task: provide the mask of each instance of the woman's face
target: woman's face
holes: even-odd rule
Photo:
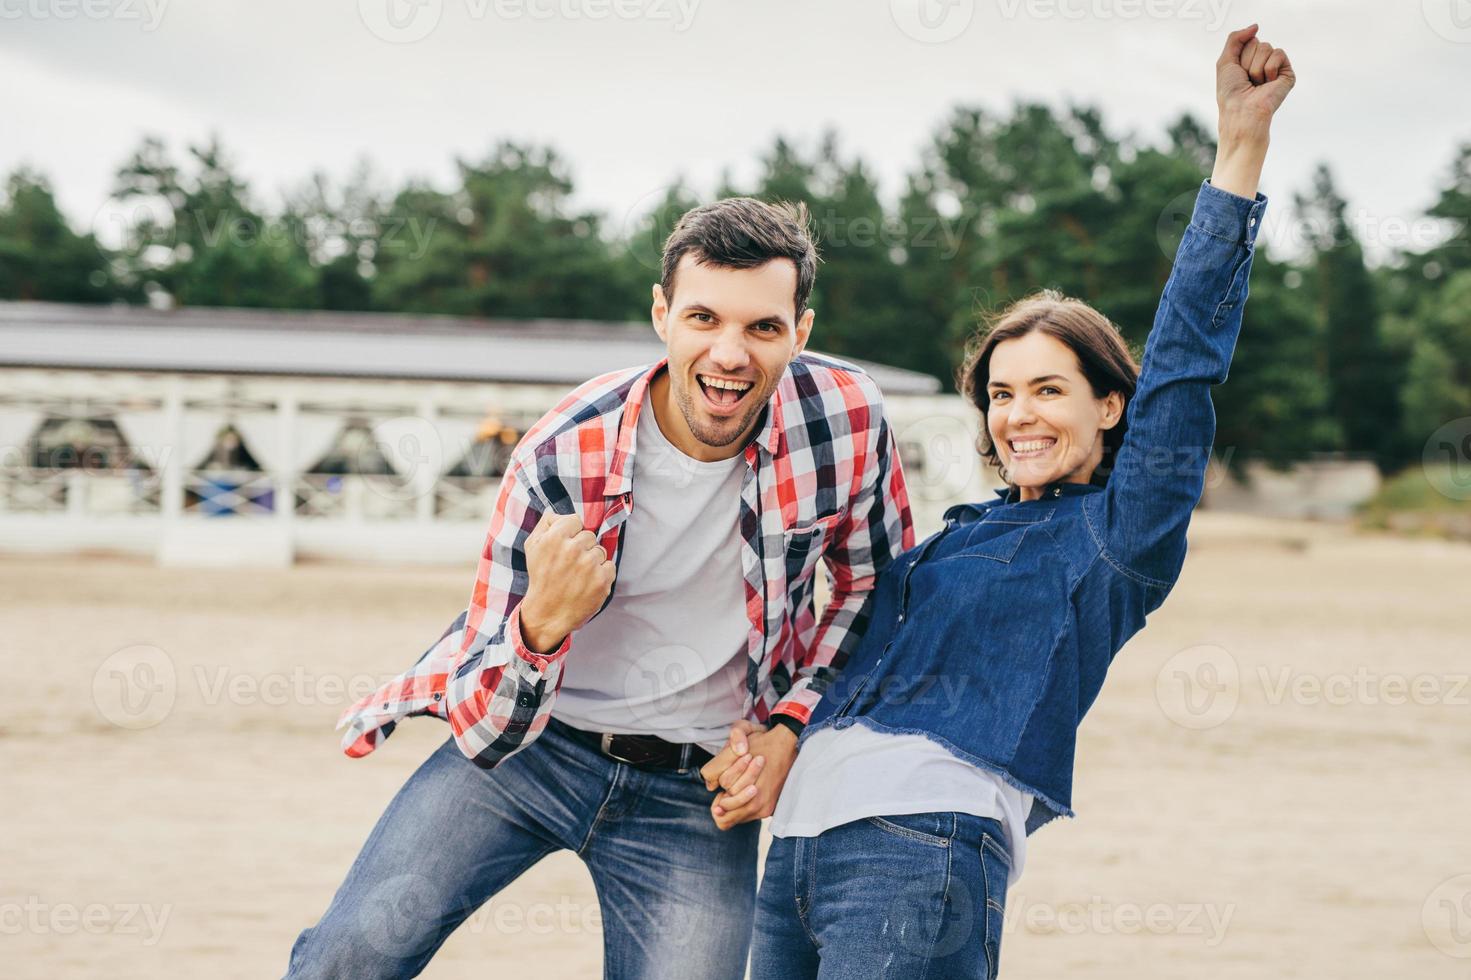
[[[1021,490],[1021,500],[1036,499],[1043,487],[1053,482],[1088,482],[1103,457],[1104,431],[1116,426],[1123,413],[1123,396],[1116,391],[1098,399],[1083,374],[1076,355],[1065,343],[1036,330],[1020,337],[1001,342],[992,351],[989,364],[987,428],[1010,482]]]

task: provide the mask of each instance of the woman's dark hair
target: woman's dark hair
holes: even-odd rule
[[[977,407],[982,416],[978,448],[984,458],[1009,481],[989,433],[986,417],[989,407],[989,366],[994,349],[1001,343],[1038,331],[1059,341],[1074,353],[1096,399],[1116,391],[1122,394],[1126,407],[1135,392],[1139,367],[1116,326],[1108,318],[1084,302],[1066,297],[1054,290],[1042,290],[1024,298],[987,318],[987,324],[972,337],[956,380],[963,395]],[[1101,484],[1106,478],[1127,429],[1127,414],[1112,428],[1104,431],[1104,455],[1092,482]]]

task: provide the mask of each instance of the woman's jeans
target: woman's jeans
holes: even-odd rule
[[[940,812],[857,820],[810,838],[773,839],[767,858],[758,900],[752,952],[751,980],[875,980],[892,977],[907,980],[996,977],[1009,865],[1003,831],[998,821],[961,813]]]
[[[564,848],[576,852],[590,869],[601,911],[605,976],[611,980],[738,980],[744,976],[754,904],[758,821],[721,833],[708,810],[714,794],[706,790],[696,768],[685,772],[640,770],[614,761],[565,735],[555,720],[536,741],[491,770],[480,769],[448,739],[409,779],[379,820],[320,922],[302,932],[291,950],[288,979],[368,980],[417,976],[450,933],[485,902],[547,854]],[[489,916],[475,942],[483,951],[486,976],[505,974],[495,967],[497,916]],[[594,910],[580,908],[568,924],[552,918],[544,941],[559,943],[558,931],[586,931]]]

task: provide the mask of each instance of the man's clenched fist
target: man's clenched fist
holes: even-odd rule
[[[529,585],[520,607],[521,636],[528,647],[540,654],[557,648],[566,636],[582,626],[599,610],[611,591],[615,576],[615,567],[592,532],[584,529],[578,515],[560,515],[548,510],[525,541]]]

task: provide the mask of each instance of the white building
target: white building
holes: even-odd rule
[[[51,553],[102,551],[152,555],[165,564],[284,564],[296,556],[389,561],[471,561],[479,552],[506,456],[525,428],[575,384],[608,370],[654,362],[664,351],[648,326],[569,321],[504,321],[379,314],[212,309],[160,310],[36,303],[0,303],[0,550]],[[974,413],[927,375],[863,362],[882,388],[901,447],[920,530],[936,527],[945,505],[986,495],[987,478],[976,460]]]

